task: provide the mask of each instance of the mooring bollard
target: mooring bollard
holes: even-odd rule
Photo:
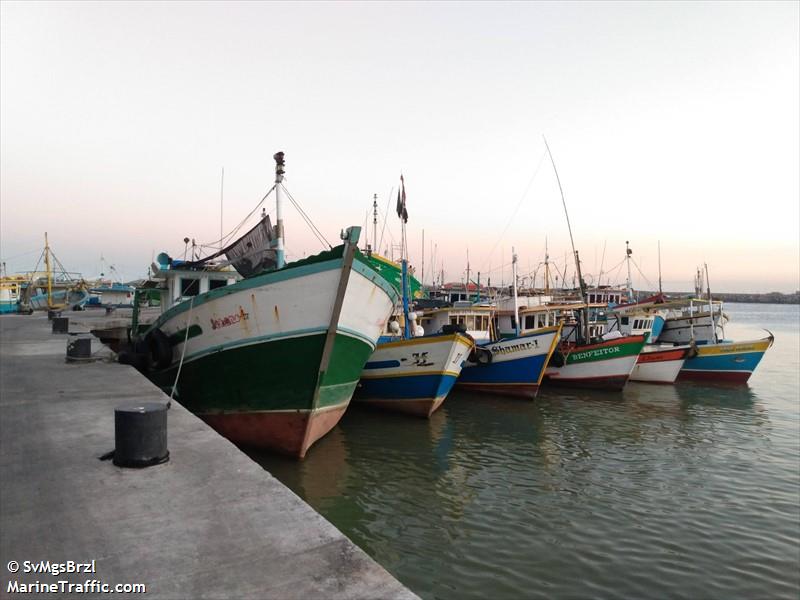
[[[66,358],[67,362],[84,361],[91,359],[91,337],[78,337],[67,341]]]
[[[155,402],[124,405],[115,409],[115,447],[113,463],[121,467],[134,467],[139,468],[159,464],[169,460],[169,452],[167,448],[167,405]]]
[[[48,310],[48,320],[52,321],[53,319],[57,317],[61,317],[61,313],[62,314],[60,310]]]
[[[54,317],[52,321],[52,333],[68,333],[69,325],[69,317]]]

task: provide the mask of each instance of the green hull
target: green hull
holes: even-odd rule
[[[199,415],[227,412],[304,411],[332,407],[349,401],[365,364],[374,349],[363,340],[337,333],[329,366],[326,372],[319,374],[319,367],[326,335],[324,332],[295,337],[276,339],[208,354],[183,365],[177,389],[177,398],[187,408]],[[151,379],[169,394],[177,372],[176,365],[166,370],[150,374]]]

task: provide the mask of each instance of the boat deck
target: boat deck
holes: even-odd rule
[[[168,415],[169,463],[142,469],[122,469],[97,458],[114,448],[114,407],[133,402],[164,401],[168,398],[133,368],[105,360],[77,364],[65,362],[67,335],[53,334],[45,314],[29,316],[11,315],[0,317],[0,566],[3,595],[9,591],[9,583],[51,585],[63,581],[84,585],[88,579],[110,584],[145,584],[148,598],[416,598],[413,594],[285,486],[175,401]],[[48,561],[52,563],[96,561],[95,573],[65,573],[60,575],[24,573],[25,561]],[[86,313],[64,313],[73,321],[92,321]],[[111,353],[94,338],[91,350]],[[9,560],[20,564],[19,573],[10,573]]]

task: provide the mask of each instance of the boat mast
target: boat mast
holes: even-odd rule
[[[544,135],[543,139],[555,173],[558,184],[567,222],[573,255],[575,262],[581,302],[587,305],[585,290],[585,285],[581,273],[578,253],[575,249],[574,241],[562,186],[560,180],[554,160],[548,144]],[[583,319],[584,339],[588,341],[588,304],[583,313]],[[565,275],[566,273],[566,265],[565,267]]]
[[[660,239],[658,242],[658,261],[659,283],[659,294],[662,294],[662,284],[661,265],[660,244]]]
[[[546,243],[545,248],[545,295],[550,295],[550,283],[549,262],[549,258],[547,240],[547,236],[544,243]]]
[[[407,213],[405,207],[405,197],[404,180],[401,173],[401,186],[397,196],[402,200],[398,212],[401,222],[401,244],[400,248],[401,254],[401,263],[402,269],[401,273],[402,283],[402,297],[404,320],[403,339],[410,339],[411,333],[409,319],[409,294],[408,271],[406,229],[406,225]]]
[[[223,247],[223,209],[224,187],[224,167],[222,167],[221,176],[220,202],[220,251]]]
[[[629,302],[633,301],[633,296],[630,263],[630,259],[632,251],[629,247],[629,241],[626,240],[626,252],[627,274],[627,278],[626,285],[628,297]]]
[[[378,254],[378,249],[377,242],[378,244],[377,235],[377,196],[376,192],[373,196],[373,242],[372,251]]]
[[[277,152],[273,157],[276,163],[275,171],[276,175],[275,180],[276,202],[276,223],[275,227],[276,241],[276,268],[279,269],[285,265],[284,242],[284,232],[282,207],[283,203],[282,183],[285,171],[284,152]]]
[[[709,309],[710,325],[712,332],[714,343],[716,343],[719,341],[717,337],[713,306],[712,297],[710,289],[710,280],[708,274],[708,270],[707,263],[704,263],[705,274],[706,280],[708,301],[709,305]]]
[[[45,261],[47,281],[47,300],[48,308],[53,308],[52,297],[52,278],[51,267],[49,257],[50,252],[48,240],[48,235],[45,231]]]
[[[422,249],[421,272],[421,280],[423,287],[425,282],[425,273],[424,269],[425,263],[425,233],[423,228],[422,233]]]
[[[519,336],[521,330],[519,320],[519,311],[517,301],[517,256],[513,247],[512,248],[512,268],[513,290],[514,313],[515,327],[515,332],[516,336]]]

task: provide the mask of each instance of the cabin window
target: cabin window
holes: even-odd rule
[[[481,328],[479,328],[483,331],[488,331],[489,329],[489,325],[490,319],[488,315],[485,315],[481,317]]]
[[[452,315],[449,319],[451,325],[456,325],[458,324],[458,320],[457,317],[453,316]]]
[[[529,315],[525,317],[525,328],[528,329],[533,329],[536,327],[535,322],[535,316],[531,315]]]
[[[466,324],[465,319],[466,318],[462,315],[461,315],[457,317],[457,323],[460,324]]]
[[[199,291],[199,279],[191,278],[181,278],[180,282],[181,284],[181,296],[185,297],[190,296],[194,296],[198,295]]]
[[[227,280],[221,280],[213,279],[209,281],[209,289],[212,290],[227,286]]]
[[[511,320],[511,328],[515,330],[517,329],[517,324],[516,319],[512,317]]]

